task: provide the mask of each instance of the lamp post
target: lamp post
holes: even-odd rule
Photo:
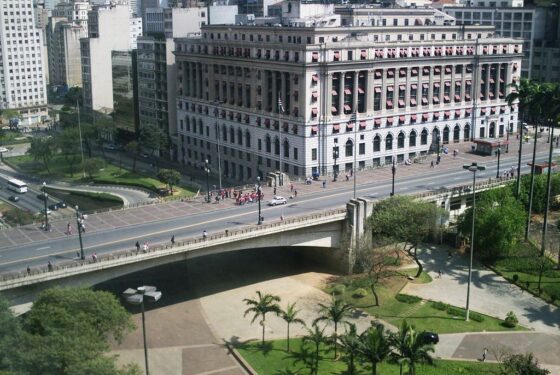
[[[48,195],[46,192],[46,182],[43,182],[43,186],[42,190],[44,203],[44,211],[45,225],[44,230],[47,231],[49,230],[48,213],[47,209],[48,199]]]
[[[337,160],[339,156],[339,151],[337,146],[333,151],[334,166],[333,169],[333,182],[335,182],[337,181],[338,169]]]
[[[518,134],[520,142],[519,146],[518,155],[517,177],[516,182],[516,197],[519,201],[520,197],[520,185],[521,179],[520,173],[521,163],[522,151],[524,132],[524,128],[526,124],[527,123],[521,123],[520,129],[519,127],[518,130]]]
[[[395,180],[396,168],[395,159],[393,156],[393,161],[391,170],[392,172],[392,187],[390,195],[391,197],[394,196],[395,186]]]
[[[261,207],[261,187],[260,180],[261,180],[260,176],[257,176],[257,190],[258,208],[258,220],[257,225],[261,225],[262,224]]]
[[[353,152],[354,156],[353,169],[354,169],[353,176],[353,194],[354,200],[356,197],[356,187],[357,173],[358,169],[356,163],[357,165],[357,113],[353,112],[351,116],[350,121],[353,122],[354,128],[354,148]]]
[[[79,238],[80,250],[80,258],[81,260],[85,260],[85,256],[83,247],[82,232],[82,228],[80,218],[79,207],[77,204],[75,207],[76,212],[77,228]]]
[[[205,163],[206,181],[207,192],[207,196],[206,200],[208,204],[209,203],[211,202],[210,198],[209,179],[210,170],[209,167],[208,161],[206,158]]]
[[[474,246],[475,220],[476,208],[476,172],[481,171],[486,169],[486,167],[478,165],[475,161],[470,165],[463,165],[463,168],[473,173],[472,200],[473,207],[472,214],[471,234],[470,253],[470,257],[468,273],[467,295],[466,302],[466,321],[470,320],[469,319],[470,307],[470,290],[472,275],[473,252]]]
[[[534,141],[532,159],[531,168],[530,187],[529,198],[528,215],[527,222],[525,230],[525,240],[527,241],[529,237],[529,233],[531,221],[532,208],[534,191],[534,182],[535,184],[534,177],[535,172],[536,154],[537,142],[538,132],[537,134],[538,127],[536,123],[534,126]]]
[[[497,156],[497,167],[496,178],[498,179],[500,176],[500,162],[501,148],[501,144],[498,140],[498,148],[496,152]]]
[[[145,363],[146,375],[149,375],[148,352],[147,347],[147,343],[145,323],[145,312],[144,301],[145,299],[151,302],[156,302],[161,298],[162,294],[159,290],[158,292],[156,287],[150,286],[142,286],[135,289],[129,288],[123,292],[123,296],[127,302],[133,305],[141,305],[142,322],[143,338],[144,347]]]
[[[509,140],[511,124],[508,123],[506,131],[506,139],[507,141],[505,153],[508,153],[509,151]]]

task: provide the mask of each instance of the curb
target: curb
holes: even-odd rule
[[[258,374],[245,360],[235,348],[232,344],[226,341],[224,341],[229,353],[233,356],[237,363],[250,375],[258,375]]]

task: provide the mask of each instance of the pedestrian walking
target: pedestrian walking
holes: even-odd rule
[[[140,243],[137,241],[135,245],[136,249],[137,254],[140,250]]]
[[[50,272],[54,271],[53,270],[53,266],[51,262],[50,263],[50,259],[47,264],[48,270]]]
[[[438,278],[441,278],[442,274],[441,268],[439,271],[438,269]]]
[[[71,235],[72,230],[71,228],[71,224],[69,223],[67,223],[67,229],[66,233],[67,235]]]
[[[481,361],[484,362],[485,362],[488,351],[488,349],[486,348],[484,348]]]
[[[27,274],[30,275],[31,274],[31,270],[29,266],[27,266]]]
[[[172,247],[175,243],[175,238],[174,234],[171,238],[171,241]]]
[[[326,180],[323,180],[322,185],[323,188],[326,188]]]
[[[283,221],[284,219],[283,215],[280,216],[280,221]]]
[[[92,259],[94,263],[96,263],[98,258],[97,259],[97,254],[95,253],[92,254]]]
[[[206,230],[203,230],[203,232],[202,237],[203,235],[203,240],[206,240],[208,236],[208,234]]]
[[[297,198],[297,193],[298,195],[297,190],[297,189],[294,189],[294,197]]]
[[[430,167],[433,168],[434,168],[434,162],[432,159]]]
[[[145,254],[148,250],[148,246],[147,242],[144,242],[143,247],[143,251]]]
[[[293,192],[294,190],[294,188],[293,183],[290,183],[290,192]]]

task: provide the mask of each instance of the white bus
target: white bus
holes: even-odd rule
[[[25,182],[15,179],[10,179],[8,182],[8,189],[14,191],[18,193],[24,193],[28,191],[27,185]]]

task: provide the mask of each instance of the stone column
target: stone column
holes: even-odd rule
[[[354,71],[353,73],[352,71],[353,77],[353,85],[351,89],[352,91],[352,97],[353,101],[352,102],[352,112],[358,113],[358,105],[357,107],[358,101],[358,85],[359,73],[358,71]]]
[[[366,101],[365,112],[366,114],[370,114],[373,113],[373,109],[374,105],[373,101],[374,95],[374,70],[368,70],[367,73],[366,84],[364,88],[365,92]]]

